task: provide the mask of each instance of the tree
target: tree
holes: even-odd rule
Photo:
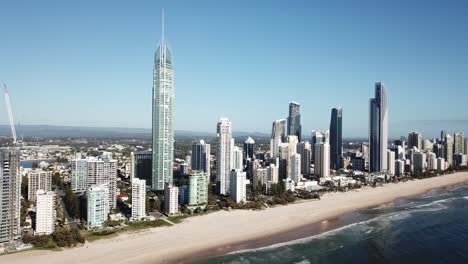
[[[22,176],[21,183],[21,195],[24,197],[22,198],[28,199],[28,177],[26,176]]]

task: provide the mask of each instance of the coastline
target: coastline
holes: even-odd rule
[[[50,264],[59,263],[104,263],[108,262],[117,263],[173,263],[188,262],[244,249],[257,248],[307,237],[340,227],[346,221],[346,214],[359,210],[387,204],[398,199],[423,194],[435,189],[445,188],[456,185],[466,184],[468,180],[468,172],[457,173],[419,180],[387,184],[381,187],[371,187],[343,193],[329,193],[324,195],[320,201],[310,201],[271,208],[259,211],[234,210],[230,212],[222,211],[200,216],[188,218],[183,222],[175,226],[150,229],[144,232],[121,234],[117,237],[88,243],[81,247],[56,251],[28,251],[10,255],[0,256],[0,262],[23,264],[33,262],[37,264],[46,263]]]

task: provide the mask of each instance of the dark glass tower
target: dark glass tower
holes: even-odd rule
[[[300,108],[300,104],[295,102],[290,102],[289,107],[289,115],[287,121],[288,122],[287,133],[289,135],[296,135],[298,138],[299,143],[301,140],[301,121]]]
[[[387,156],[388,134],[388,119],[387,96],[384,86],[382,82],[375,83],[375,98],[370,98],[369,142],[370,146],[369,159],[369,172],[382,172],[387,170]]]
[[[342,160],[342,109],[333,108],[331,112],[330,133],[330,160],[331,168],[335,170],[339,169],[343,167]]]

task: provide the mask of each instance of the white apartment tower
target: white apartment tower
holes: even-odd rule
[[[177,214],[178,212],[178,203],[179,191],[178,187],[174,186],[171,184],[167,184],[165,187],[164,191],[165,203],[165,211],[168,215]]]
[[[301,179],[302,178],[301,171],[301,155],[297,153],[293,153],[290,157],[289,160],[289,162],[290,174],[287,176],[291,179],[296,183],[298,183]]]
[[[33,203],[35,202],[36,194],[38,190],[42,190],[46,192],[50,191],[52,187],[52,171],[47,171],[36,169],[32,170],[28,173],[28,200]]]
[[[38,190],[36,197],[36,235],[48,235],[53,233],[55,229],[56,214],[55,205],[55,192],[51,191]]]
[[[76,192],[83,193],[88,189],[87,176],[88,176],[87,159],[81,157],[81,154],[78,154],[76,158],[71,160],[71,187],[72,191]]]
[[[233,149],[233,163],[231,169],[238,170],[243,170],[243,151],[240,147],[236,146],[234,146]]]
[[[395,152],[393,151],[387,150],[387,167],[388,165],[387,171],[391,176],[395,175]]]
[[[229,173],[231,169],[232,165],[233,156],[233,149],[232,126],[230,121],[226,118],[221,118],[217,125],[217,149],[216,154],[217,176],[217,180],[220,184],[220,194],[227,195],[229,192]]]
[[[132,181],[132,201],[131,220],[134,221],[138,221],[142,219],[146,216],[146,180],[142,180],[135,177]]]
[[[107,184],[109,191],[108,193],[109,197],[109,205],[111,209],[116,207],[116,191],[117,169],[117,161],[111,158],[110,153],[104,153],[100,158],[92,157],[87,157],[87,168],[88,172],[87,177],[87,186],[89,187],[95,185]]]
[[[95,185],[88,188],[87,193],[87,218],[88,228],[90,229],[103,227],[104,222],[108,219],[108,215],[110,210],[109,201],[109,184],[103,184],[99,185]]]
[[[230,196],[233,201],[237,203],[246,202],[246,173],[244,172],[232,170],[230,173],[230,186],[231,184],[230,190],[231,188]]]

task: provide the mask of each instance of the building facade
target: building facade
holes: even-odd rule
[[[171,184],[167,184],[165,187],[164,191],[165,205],[164,209],[166,213],[166,214],[170,215],[177,214],[179,210],[178,211],[178,206],[179,188]]]
[[[318,143],[316,144],[315,145],[315,168],[314,166],[315,171],[315,175],[321,177],[329,177],[330,173],[330,147],[328,143]]]
[[[20,161],[20,150],[17,148],[0,148],[0,243],[11,243],[16,240],[20,239],[21,235],[20,230],[21,188]]]
[[[310,174],[311,162],[311,146],[309,142],[307,141],[303,141],[298,143],[297,148],[297,153],[300,154],[301,158],[301,174],[304,175],[308,175]]]
[[[273,122],[272,129],[272,131],[270,143],[270,157],[273,158],[279,157],[279,150],[281,143],[285,142],[286,140],[286,121],[285,119],[281,119]]]
[[[237,203],[246,202],[246,173],[244,172],[232,170],[230,173],[230,180],[231,188],[230,197],[233,201]]]
[[[137,151],[131,152],[131,156],[130,181],[131,181],[135,178],[141,179],[145,181],[148,186],[152,186],[152,151]]]
[[[208,204],[208,184],[207,180],[208,178],[205,172],[196,172],[189,176],[188,194],[188,198],[187,202],[189,206],[204,205]]]
[[[211,158],[210,151],[211,153],[211,148],[210,144],[208,144],[203,140],[196,140],[192,145],[191,167],[192,170],[205,172],[207,176],[208,177],[209,177],[211,172],[210,165]]]

